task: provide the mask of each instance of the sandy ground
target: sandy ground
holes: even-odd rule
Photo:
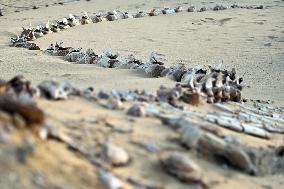
[[[270,100],[274,101],[273,106],[284,106],[284,19],[283,15],[284,7],[284,1],[255,0],[249,1],[241,0],[236,3],[243,5],[257,5],[262,4],[268,7],[263,10],[252,10],[238,9],[214,12],[210,11],[202,13],[182,13],[171,15],[105,22],[76,27],[63,32],[49,35],[37,40],[37,44],[44,50],[51,42],[64,41],[66,46],[93,48],[99,53],[106,48],[110,48],[120,53],[122,59],[127,55],[133,53],[141,59],[147,59],[149,54],[155,50],[168,66],[183,63],[189,66],[215,64],[222,62],[225,68],[235,68],[239,74],[244,77],[244,81],[247,85],[243,92],[244,98],[253,99]],[[63,1],[64,5],[54,5],[54,1],[13,1],[3,0],[0,5],[6,12],[5,17],[0,17],[0,78],[9,79],[15,75],[23,74],[35,84],[45,79],[55,78],[59,80],[69,80],[77,84],[85,86],[93,86],[97,92],[100,89],[108,90],[113,88],[144,89],[155,92],[160,85],[173,86],[174,82],[166,78],[148,78],[144,74],[129,70],[109,69],[102,68],[92,65],[83,65],[73,64],[56,57],[52,57],[39,52],[9,47],[9,39],[20,33],[22,26],[35,25],[63,17],[70,13],[79,14],[83,11],[92,13],[117,9],[133,12],[140,10],[148,11],[154,7],[159,8],[181,5],[186,8],[191,4],[201,7],[202,5],[213,6],[217,3],[232,5],[235,1],[209,1],[205,0],[201,3],[196,0],[187,1],[169,0],[115,0],[107,2],[103,0],[82,1]],[[156,142],[161,145],[169,145],[169,148],[178,148],[176,144],[168,144],[165,138],[177,136],[171,130],[162,126],[159,121],[148,118],[140,120],[131,121],[123,112],[115,112],[104,109],[97,105],[87,103],[79,98],[69,101],[61,102],[39,101],[39,106],[46,111],[48,118],[48,123],[63,127],[66,120],[76,121],[84,118],[109,116],[109,120],[123,127],[135,126],[135,131],[132,135],[114,134],[113,139],[127,149],[136,160],[130,167],[116,169],[119,174],[130,175],[164,184],[169,188],[188,188],[189,186],[178,182],[172,177],[162,172],[156,164],[157,156],[136,147],[128,143],[134,138],[141,141],[148,139]],[[283,183],[283,176],[251,177],[241,173],[209,163],[191,154],[192,158],[201,164],[208,180],[218,183],[211,188],[261,188],[279,188]],[[251,145],[260,146],[276,145],[283,142],[283,136],[270,141],[225,131],[229,134],[236,135]],[[93,174],[89,164],[77,156],[63,161],[67,168],[61,172],[68,175],[73,171],[70,165],[75,163],[83,173],[86,167],[89,176]],[[47,142],[40,150],[57,148],[50,153],[57,155],[59,151],[67,157],[70,153],[60,144]],[[50,168],[51,172],[56,174],[58,162],[51,157],[44,157],[40,155],[35,158],[42,158],[49,162],[54,162]],[[50,165],[42,163],[30,163],[42,171]],[[87,184],[82,187],[95,186],[99,187],[96,182],[82,179]],[[211,110],[211,106],[204,105],[198,108],[199,112],[203,109]],[[109,131],[102,128],[97,137],[103,137],[102,133]],[[30,8],[35,5],[41,8],[34,10]],[[66,182],[58,179],[57,183],[66,184]]]
[[[102,49],[110,48],[120,53],[122,58],[131,53],[136,54],[139,58],[146,59],[152,51],[159,53],[170,66],[182,62],[189,66],[194,66],[200,64],[217,64],[222,62],[225,68],[235,67],[249,87],[244,90],[244,97],[251,99],[274,100],[276,104],[283,105],[283,84],[284,34],[283,1],[249,1],[250,5],[263,4],[269,8],[262,10],[230,10],[218,12],[192,13],[182,13],[173,15],[150,18],[123,20],[115,22],[108,22],[77,27],[57,34],[52,34],[37,41],[42,49],[46,49],[50,42],[64,41],[67,46],[71,46],[87,48],[93,48],[100,53]],[[149,11],[153,7],[158,7],[182,5],[186,7],[191,3],[201,8],[201,3],[193,1],[144,1],[140,0],[134,1],[113,1],[106,3],[99,0],[90,2],[82,1],[68,3],[64,6],[60,5],[13,13],[9,13],[0,19],[1,73],[1,78],[9,78],[14,75],[21,73],[36,82],[48,78],[56,78],[62,80],[68,79],[79,84],[90,85],[99,88],[109,89],[114,87],[131,88],[136,88],[137,84],[143,88],[152,90],[163,84],[168,85],[173,83],[165,79],[158,79],[146,78],[132,71],[118,70],[110,70],[98,68],[91,65],[73,65],[53,57],[49,57],[41,53],[7,47],[9,38],[21,32],[21,26],[35,25],[46,21],[60,18],[71,13],[78,14],[85,10],[91,13],[116,9],[125,10],[132,12],[139,10]],[[204,4],[213,6],[219,2],[226,4],[233,4],[233,1],[217,1],[213,3],[205,2]],[[45,2],[37,1],[37,6],[44,6]],[[30,6],[34,3],[21,3]],[[244,0],[238,4],[247,4]]]

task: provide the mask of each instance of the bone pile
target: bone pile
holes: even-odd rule
[[[150,77],[166,77],[181,83],[181,89],[176,88],[171,90],[178,94],[176,97],[172,97],[170,98],[182,99],[186,102],[196,105],[201,101],[201,98],[205,98],[208,103],[225,102],[230,101],[241,102],[241,91],[243,87],[242,83],[243,79],[236,75],[235,68],[230,71],[226,70],[221,70],[221,64],[216,66],[216,69],[211,66],[204,68],[201,65],[194,68],[187,68],[182,64],[167,68],[162,61],[158,60],[156,53],[151,53],[148,61],[144,61],[137,59],[134,55],[130,55],[121,61],[118,53],[113,53],[110,49],[106,49],[99,57],[92,48],[85,51],[79,48],[65,47],[63,46],[63,42],[60,43],[52,44],[45,52],[51,55],[58,56],[63,56],[65,60],[83,64],[93,64],[107,68],[130,69],[141,71],[148,75]]]
[[[51,23],[49,21],[44,25],[39,25],[35,27],[31,27],[31,24],[28,28],[23,28],[23,32],[18,36],[14,38],[11,38],[11,46],[15,47],[19,47],[26,48],[30,50],[40,50],[36,44],[27,41],[32,41],[45,35],[62,31],[67,29],[73,27],[80,25],[84,25],[92,23],[98,23],[104,21],[113,21],[121,19],[136,18],[140,18],[148,16],[157,16],[163,14],[165,15],[182,12],[184,11],[183,7],[179,6],[175,8],[166,7],[161,10],[153,9],[149,12],[140,11],[136,13],[132,14],[130,13],[117,10],[109,11],[106,13],[96,13],[93,15],[89,16],[87,12],[84,12],[82,16],[78,16],[70,14],[66,17],[56,20]],[[199,9],[192,5],[185,10],[187,12],[202,12],[210,10],[214,11],[218,11],[225,10],[232,8],[233,9],[237,8],[248,9],[264,9],[263,5],[257,6],[242,6],[234,4],[230,6],[218,5],[213,6],[215,7],[206,7],[204,6]],[[1,15],[1,9],[0,11],[0,17]]]
[[[103,106],[110,109],[123,110],[123,104],[120,105],[119,108],[109,108],[112,107],[118,107],[112,104],[117,104],[117,101],[122,102],[127,101],[136,103],[128,109],[127,114],[136,117],[144,117],[148,115],[157,117],[167,124],[176,129],[181,128],[185,125],[189,125],[193,124],[198,125],[202,128],[219,136],[222,135],[216,126],[257,137],[267,139],[271,139],[271,134],[276,133],[284,134],[284,129],[283,108],[277,107],[276,108],[257,103],[254,103],[252,107],[239,103],[230,102],[226,104],[217,103],[213,105],[217,110],[207,114],[201,113],[195,113],[186,108],[186,104],[193,100],[182,94],[182,87],[179,85],[174,88],[168,88],[162,87],[158,89],[156,94],[151,94],[144,91],[133,91],[118,89],[113,89],[110,93],[100,91],[97,96],[98,99],[105,99],[108,104]],[[170,110],[171,115],[165,115],[160,113],[157,109],[141,105],[138,104],[142,102],[148,104],[154,104],[158,102],[159,105]],[[195,120],[194,122],[187,118],[182,118],[186,115]],[[109,99],[115,99],[118,101],[112,100]],[[182,96],[179,98],[176,96]]]
[[[25,48],[29,50],[40,50],[40,48],[34,43],[28,41],[27,37],[24,36],[22,37],[17,36],[16,38],[11,38],[11,44],[10,46],[14,47]],[[26,35],[30,35],[29,33]]]
[[[248,174],[255,175],[261,175],[271,173],[274,169],[278,169],[278,167],[283,167],[284,165],[283,159],[274,155],[277,149],[267,149],[255,148],[247,146],[241,142],[238,138],[232,136],[224,135],[221,130],[212,125],[208,125],[208,123],[203,123],[202,121],[196,122],[193,117],[189,118],[185,118],[181,115],[168,115],[160,114],[158,116],[164,124],[172,128],[180,134],[180,138],[179,139],[182,145],[183,145],[190,150],[195,150],[202,155],[206,156],[210,160],[214,161],[217,163],[220,158],[227,161],[230,166],[235,168]],[[270,166],[265,168],[264,164],[268,163],[269,162]],[[223,111],[219,111],[219,113],[224,113]],[[280,127],[284,128],[282,123]],[[258,131],[254,132],[258,134]],[[275,158],[275,161],[272,159]]]
[[[270,139],[270,133],[284,133],[284,128],[281,126],[284,124],[284,120],[280,115],[274,108],[262,106],[254,108],[247,107],[241,104],[234,104],[239,107],[237,110],[230,109],[230,108],[220,104],[214,105],[224,110],[226,112],[218,112],[207,115],[205,119],[210,122],[215,123],[223,127],[239,132],[241,132],[263,138]],[[255,106],[259,106],[257,103]]]

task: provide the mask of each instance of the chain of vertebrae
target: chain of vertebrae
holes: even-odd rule
[[[243,87],[241,83],[243,79],[237,76],[234,68],[230,71],[226,70],[221,70],[221,64],[215,67],[210,67],[199,66],[192,68],[187,68],[182,64],[178,64],[173,67],[165,67],[163,62],[159,61],[155,53],[151,53],[148,61],[143,62],[142,60],[136,59],[133,54],[130,55],[123,60],[119,59],[118,53],[114,53],[109,49],[104,50],[101,56],[97,55],[93,49],[82,50],[82,48],[64,47],[62,42],[54,44],[51,44],[44,52],[51,55],[64,57],[65,60],[72,62],[84,64],[94,64],[108,68],[133,69],[144,71],[149,77],[167,77],[179,82],[190,91],[191,95],[197,94],[197,96],[203,97],[210,103],[224,101],[241,101],[241,91]],[[75,16],[71,14],[67,17],[57,20],[50,24],[49,22],[43,26],[38,25],[34,29],[33,27],[23,28],[23,32],[15,38],[11,38],[11,46],[26,48],[30,50],[41,50],[35,43],[31,42],[50,33],[62,31],[72,27],[105,21],[114,21],[120,19],[140,18],[142,17],[164,15],[178,13],[183,11],[183,7],[179,6],[175,8],[165,8],[161,10],[153,9],[148,13],[141,11],[134,14],[118,11],[110,11],[106,13],[98,14],[90,16],[85,12],[82,16]],[[235,4],[229,7],[218,5],[212,8],[202,7],[197,11],[193,5],[186,9],[187,12],[193,12],[216,11],[239,8],[252,9],[263,9],[263,5],[257,6],[240,6]]]

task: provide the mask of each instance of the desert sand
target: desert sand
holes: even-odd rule
[[[284,1],[254,0],[250,1],[240,0],[235,3],[242,5],[265,5],[263,10],[231,9],[220,11],[211,11],[190,13],[185,12],[169,15],[122,20],[77,26],[65,31],[48,35],[36,40],[41,49],[45,49],[52,43],[63,41],[66,46],[92,48],[101,53],[105,48],[110,48],[124,57],[133,53],[139,58],[146,60],[151,52],[155,51],[168,67],[181,62],[190,68],[199,65],[215,65],[222,62],[225,69],[236,68],[238,75],[242,76],[246,85],[242,92],[243,97],[250,100],[272,101],[271,107],[284,107],[284,19],[283,15],[284,7]],[[173,87],[175,82],[167,78],[149,78],[145,74],[132,70],[103,68],[93,65],[76,64],[67,62],[61,58],[47,55],[40,51],[30,51],[26,49],[10,47],[10,38],[16,36],[22,31],[22,27],[33,26],[65,17],[70,13],[79,14],[86,10],[89,14],[114,10],[122,10],[134,13],[140,10],[148,11],[154,8],[161,9],[167,6],[171,7],[182,6],[186,8],[192,4],[199,8],[203,6],[213,6],[217,4],[230,5],[236,1],[201,1],[193,0],[189,1],[169,0],[119,0],[107,1],[102,0],[80,1],[61,1],[64,5],[54,4],[55,1],[5,1],[0,2],[0,8],[4,10],[5,15],[0,18],[0,78],[7,80],[18,74],[23,75],[35,85],[44,80],[53,78],[59,81],[67,80],[80,86],[92,86],[96,92],[100,90],[108,91],[114,88],[147,90],[154,93],[161,85]],[[159,156],[133,144],[133,140],[141,143],[148,141],[157,144],[162,150],[185,150],[178,144],[170,141],[169,138],[178,138],[178,134],[174,132],[159,121],[151,117],[141,118],[131,118],[125,113],[130,104],[125,103],[125,109],[121,111],[108,110],[95,103],[91,103],[81,98],[74,98],[66,101],[51,101],[40,99],[36,100],[38,105],[46,114],[46,125],[51,125],[66,131],[67,135],[74,135],[88,143],[90,148],[95,148],[93,141],[103,141],[106,135],[111,137],[114,142],[125,148],[133,159],[129,166],[114,169],[115,173],[125,178],[131,176],[158,185],[163,185],[166,189],[177,188],[200,188],[195,184],[188,184],[180,182],[175,178],[165,173],[157,163]],[[32,185],[29,180],[35,174],[44,175],[49,184],[43,184],[47,188],[103,188],[96,173],[96,168],[80,154],[68,150],[64,144],[55,140],[41,141],[36,139],[37,147],[32,157],[29,158],[26,165],[17,165],[7,164],[3,169],[6,173],[13,172],[18,180],[23,180],[22,188],[43,188],[42,185]],[[277,189],[283,186],[284,175],[279,174],[254,177],[230,168],[212,163],[195,153],[186,153],[200,165],[207,181],[211,183],[210,188],[250,188]],[[279,146],[284,144],[284,135],[276,134],[269,140],[262,139],[220,128],[226,134],[235,136],[248,145],[258,147]],[[194,110],[198,112],[211,112],[216,110],[214,106],[205,103],[197,107],[186,105],[189,110]],[[116,127],[134,130],[130,133],[113,132],[104,121],[91,122],[90,119],[106,120]],[[0,186],[6,187],[11,185],[4,182],[7,175],[1,174]],[[17,131],[13,135],[17,141],[17,135],[22,135],[21,131]],[[90,134],[84,133],[84,127]],[[39,9],[31,9],[35,5]]]

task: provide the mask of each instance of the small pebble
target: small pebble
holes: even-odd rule
[[[45,140],[43,141],[47,140],[48,136],[48,129],[45,127],[41,127],[39,130],[39,137],[43,140]]]
[[[146,148],[149,152],[153,153],[156,153],[160,151],[159,147],[154,143],[148,143],[146,144]]]
[[[123,188],[123,184],[122,181],[109,172],[107,172],[103,170],[99,170],[99,174],[102,181],[106,189],[121,189]]]
[[[182,12],[183,8],[180,6],[179,6],[174,9],[176,13],[181,12]]]
[[[103,99],[107,99],[111,96],[106,92],[102,91],[99,91],[98,96],[98,98]]]
[[[32,9],[35,9],[33,10],[38,9],[40,8],[37,6],[33,6]]]
[[[206,185],[203,180],[201,171],[198,165],[193,161],[185,155],[181,153],[176,151],[176,152],[163,153],[160,159],[160,162],[165,171],[172,175],[176,177],[180,180],[186,182],[192,182],[199,183],[202,185]]]
[[[105,161],[109,163],[114,166],[120,166],[125,165],[129,162],[130,158],[128,154],[124,149],[117,145],[109,142],[105,142],[107,143],[102,144],[102,155]]]
[[[203,7],[198,11],[203,12],[207,10],[207,8],[205,6]]]
[[[136,104],[134,105],[128,109],[127,114],[128,115],[136,117],[142,117],[146,116],[146,112],[145,108],[140,105]]]
[[[198,146],[198,142],[202,133],[198,127],[199,126],[193,125],[187,125],[183,127],[180,132],[180,137],[181,143],[185,145],[190,148],[192,148],[196,147],[197,144]]]
[[[195,7],[194,6],[190,6],[187,11],[190,12],[194,12],[195,11]]]
[[[34,138],[30,137],[29,137],[22,139],[21,144],[18,148],[17,146],[16,153],[17,160],[21,163],[26,163],[27,160],[29,156],[30,156],[34,153],[35,149],[36,145],[35,147],[35,142]]]
[[[119,99],[115,98],[111,97],[113,98],[109,98],[106,105],[107,108],[113,110],[119,110],[123,108],[123,104],[122,103]]]

